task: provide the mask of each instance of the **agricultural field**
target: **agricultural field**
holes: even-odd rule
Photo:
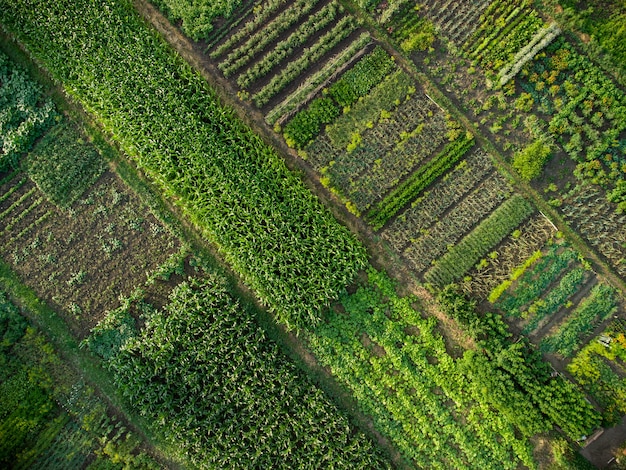
[[[48,3],[0,0],[0,25],[20,43],[120,152],[119,161],[106,160],[79,123],[68,119],[0,55],[1,114],[4,149],[25,142],[0,167],[0,245],[4,271],[14,273],[64,319],[85,352],[105,368],[122,402],[142,416],[156,447],[180,464],[193,467],[378,468],[587,468],[577,450],[623,417],[626,244],[626,99],[619,76],[582,45],[570,22],[545,13],[557,3],[488,1],[246,0],[207,3],[176,0]],[[158,209],[116,172],[124,165],[167,209]],[[599,40],[617,58],[620,53],[605,33]],[[13,102],[13,86],[25,88],[24,103]],[[163,210],[177,220],[174,224],[163,222]]]
[[[180,242],[123,183],[118,176],[108,170],[104,160],[72,123],[66,121],[49,131],[22,160],[23,170],[8,174],[0,188],[0,209],[2,258],[37,291],[38,295],[67,315],[80,339],[101,319],[106,311],[117,307],[120,296],[127,296],[146,281],[148,275],[179,250]]]
[[[0,380],[0,463],[3,467],[20,469],[33,468],[59,469],[72,468],[119,468],[123,465],[131,468],[144,469],[164,468],[152,457],[146,453],[141,438],[128,429],[127,425],[85,381],[83,377],[60,358],[58,354],[40,331],[31,325],[15,305],[10,302],[4,292],[0,292],[0,331],[2,339],[1,354],[2,368]]]

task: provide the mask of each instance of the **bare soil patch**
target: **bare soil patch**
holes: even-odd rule
[[[63,315],[79,340],[86,337],[90,330],[104,316],[105,312],[118,306],[120,296],[128,296],[135,288],[145,284],[146,276],[178,249],[179,243],[169,232],[124,185],[115,174],[107,171],[86,194],[65,212],[45,200],[39,204],[50,216],[38,226],[31,225],[32,217],[25,217],[0,236],[2,256],[36,293]],[[30,181],[19,191],[34,190],[32,198],[44,197]],[[5,193],[18,178],[0,187],[0,193]],[[21,209],[18,208],[11,216],[18,217]],[[19,240],[14,239],[16,234],[20,234]]]

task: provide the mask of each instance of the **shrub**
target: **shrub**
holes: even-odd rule
[[[528,182],[534,179],[540,175],[542,170],[548,159],[552,156],[551,147],[539,139],[515,155],[513,161],[513,166],[523,180]]]

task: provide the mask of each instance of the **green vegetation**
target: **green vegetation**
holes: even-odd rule
[[[301,149],[303,148],[318,135],[323,125],[331,123],[340,113],[340,110],[329,97],[322,97],[314,100],[309,104],[307,108],[301,111],[285,126],[283,134],[286,142],[290,147]]]
[[[110,131],[121,146],[167,193],[175,197],[188,216],[218,245],[224,257],[289,328],[301,328],[319,321],[321,308],[330,302],[365,263],[365,250],[344,227],[340,226],[274,152],[218,102],[202,78],[180,59],[153,33],[148,30],[129,2],[112,3],[105,6],[75,1],[52,5],[44,2],[36,6],[2,0],[1,19],[66,88]],[[106,38],[108,46],[102,50],[101,38]],[[68,55],[68,51],[79,51],[80,55]]]
[[[447,145],[443,150],[424,165],[420,167],[404,181],[393,189],[379,204],[368,213],[368,218],[374,229],[379,229],[401,209],[414,199],[444,173],[453,167],[471,149],[474,144],[473,136],[466,135]]]
[[[593,289],[587,298],[580,302],[580,303],[565,322],[559,328],[554,334],[544,338],[541,344],[542,351],[547,352],[557,352],[567,357],[571,356],[574,352],[579,347],[584,336],[590,333],[597,325],[616,312],[617,308],[616,292],[613,288],[604,284],[598,284]]]
[[[573,29],[588,35],[589,44],[583,44],[586,50],[596,58],[601,60],[603,65],[608,68],[622,83],[626,82],[626,76],[623,72],[626,68],[626,20],[626,6],[620,0],[608,0],[597,6],[586,4],[580,0],[560,0],[556,2],[562,6],[562,11],[556,13],[557,19],[563,22]]]
[[[551,147],[540,140],[537,140],[519,152],[514,155],[512,166],[518,172],[522,179],[528,182],[538,177],[541,173],[545,165],[552,155]]]
[[[354,433],[347,420],[319,389],[315,388],[255,322],[254,318],[222,286],[223,280],[209,275],[205,281],[192,280],[181,283],[171,293],[169,302],[162,310],[144,309],[145,327],[137,336],[126,341],[110,361],[110,369],[117,385],[134,408],[151,420],[153,430],[178,449],[180,458],[195,467],[206,468],[309,468],[313,462],[315,467],[360,468],[387,468],[384,459],[362,433]]]
[[[506,315],[517,317],[521,315],[522,307],[531,301],[536,299],[542,295],[552,283],[556,281],[569,266],[571,261],[576,259],[578,255],[574,250],[560,244],[553,244],[539,261],[530,269],[526,271],[518,280],[517,284],[511,292],[503,293],[495,304],[500,309],[504,311]]]
[[[525,312],[522,312],[522,316],[530,319],[524,328],[522,333],[527,334],[535,330],[541,321],[545,318],[553,314],[563,307],[567,300],[577,292],[585,279],[585,270],[579,266],[566,273],[560,280],[558,284],[551,289],[544,297],[537,300],[531,304]]]
[[[275,75],[271,79],[261,90],[254,94],[253,100],[257,107],[261,107],[265,105],[275,96],[291,83],[313,64],[317,62],[342,41],[351,35],[356,28],[356,24],[352,17],[348,16],[343,16],[333,27],[333,28],[321,36],[314,44],[309,47],[304,49],[298,57],[287,64]]]
[[[282,63],[289,58],[317,32],[322,30],[334,21],[341,9],[334,3],[330,3],[322,9],[306,18],[305,22],[298,26],[296,30],[283,40],[279,42],[258,61],[239,75],[237,79],[237,84],[244,89],[249,88],[251,84],[259,80]],[[345,17],[338,21],[338,28],[353,21],[349,17]],[[231,73],[225,73],[226,77]]]
[[[171,21],[181,20],[183,30],[192,38],[196,40],[207,38],[209,34],[213,29],[213,21],[219,17],[229,17],[242,3],[250,3],[246,0],[222,0],[218,1],[210,0],[155,0],[154,3],[166,12]]]
[[[392,58],[381,48],[377,47],[374,51],[359,60],[355,66],[347,72],[326,91],[328,96],[317,98],[310,103],[307,108],[301,111],[285,126],[284,133],[285,140],[289,146],[302,149],[320,133],[323,124],[331,124],[340,113],[342,106],[345,112],[350,110],[346,107],[363,97],[366,97],[371,89],[381,82],[394,66]],[[401,82],[395,85],[401,86]],[[394,96],[393,101],[398,98]]]
[[[395,67],[394,59],[381,47],[377,46],[372,52],[363,58],[328,88],[327,93],[339,106],[346,107],[351,105],[356,102],[359,98],[367,95],[372,88],[382,81],[384,77],[390,73]]]
[[[230,52],[224,60],[219,63],[218,67],[224,74],[227,77],[232,75],[245,66],[256,56],[263,51],[269,45],[277,39],[283,31],[287,30],[315,7],[318,1],[301,0],[294,3],[273,20],[262,28],[256,30],[254,34],[250,35],[238,48]],[[331,3],[325,7],[316,15],[311,17],[318,21],[325,18],[328,12],[331,19],[337,11],[337,4]]]
[[[363,51],[366,46],[371,42],[371,38],[368,32],[363,33],[317,71],[309,77],[290,95],[279,104],[266,114],[266,120],[269,124],[274,125],[278,121],[298,109],[309,95],[325,83],[344,66],[350,63],[356,55]]]
[[[534,207],[520,195],[515,194],[496,209],[484,221],[457,244],[450,249],[445,255],[436,261],[434,265],[424,276],[426,281],[439,286],[444,286],[459,279],[473,266],[479,261],[482,256],[498,243],[534,212]]]
[[[24,165],[27,173],[49,200],[62,207],[68,207],[75,201],[80,198],[87,188],[91,187],[106,168],[105,162],[92,145],[86,144],[82,135],[71,123],[64,122],[48,132],[27,157]]]
[[[52,124],[57,116],[53,103],[43,97],[40,87],[23,71],[14,64],[7,56],[0,52],[0,173],[16,167],[21,154],[29,150],[35,140],[45,132]]]
[[[618,423],[626,412],[626,384],[624,364],[626,360],[626,324],[622,318],[611,323],[603,333],[595,338],[576,355],[568,366],[568,370],[592,397],[599,403],[603,410],[603,424],[608,427]]]
[[[526,437],[546,425],[536,407],[525,408],[526,402],[507,384],[512,400],[502,404],[499,396],[486,396],[484,381],[475,380],[475,374],[469,371],[472,362],[471,358],[456,360],[448,354],[444,340],[437,330],[434,317],[424,318],[414,307],[418,299],[398,296],[394,284],[385,274],[371,269],[367,280],[352,294],[344,294],[341,298],[341,311],[330,311],[326,322],[309,335],[309,343],[322,365],[330,367],[332,374],[351,391],[362,411],[372,416],[376,427],[394,443],[411,463],[419,468],[447,469],[452,468],[517,468],[520,463],[530,468],[536,468]],[[518,423],[515,419],[523,415],[523,420]]]
[[[464,48],[468,51],[473,59],[482,65],[493,70],[498,70],[508,63],[512,61],[516,53],[533,40],[534,35],[545,25],[537,13],[526,0],[505,1],[498,0],[492,2],[482,15],[480,24],[469,41],[464,44]]]
[[[37,330],[31,326],[4,294],[0,291],[0,362],[2,366],[0,378],[0,463],[3,467],[16,469],[35,468],[57,469],[85,467],[94,470],[99,468],[118,469],[124,468],[153,469],[161,466],[140,449],[141,441],[124,427],[123,423],[110,416],[104,403],[66,363],[62,362],[52,347]]]
[[[526,340],[511,344],[508,339],[510,334],[500,315],[489,312],[482,314],[476,310],[476,301],[467,299],[457,291],[455,285],[448,285],[438,295],[438,301],[445,312],[458,321],[468,334],[482,346],[484,353],[492,362],[482,361],[485,370],[475,377],[477,385],[492,400],[505,402],[509,408],[509,413],[514,411],[520,400],[529,401],[532,405],[524,404],[518,413],[536,406],[549,421],[558,426],[572,439],[576,440],[591,433],[599,424],[600,418],[593,407],[573,384],[561,376],[552,377],[549,368],[538,352],[530,347]],[[469,367],[481,367],[475,363],[478,355],[472,351],[468,351]],[[528,423],[525,419],[517,416],[513,422]],[[511,388],[524,391],[524,395],[515,395]],[[542,426],[540,421],[533,426]]]
[[[423,51],[428,50],[432,45],[435,39],[436,33],[434,24],[430,21],[418,15],[419,7],[410,2],[408,2],[396,11],[384,24],[389,24],[391,29],[391,36],[404,52]],[[385,11],[385,18],[390,14]],[[378,21],[384,21],[383,17]]]
[[[533,253],[533,255],[526,260],[525,260],[523,264],[512,271],[510,278],[504,281],[492,290],[489,295],[488,299],[490,303],[495,303],[498,299],[512,284],[515,281],[526,272],[527,269],[539,259],[544,255],[539,249]]]
[[[338,148],[346,148],[350,143],[352,136],[356,133],[372,127],[380,120],[390,116],[394,109],[416,92],[414,80],[403,70],[399,69],[388,75],[365,96],[361,98],[348,109],[344,109],[344,114],[339,117],[331,125],[327,126],[326,131],[333,145]]]

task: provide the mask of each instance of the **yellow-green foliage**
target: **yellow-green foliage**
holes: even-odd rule
[[[532,264],[542,256],[542,252],[538,250],[520,266],[515,269],[511,274],[509,280],[506,280],[492,290],[488,298],[489,302],[493,303],[510,287],[512,283],[520,277]]]
[[[544,166],[552,154],[550,146],[540,140],[537,140],[515,155],[513,161],[513,166],[523,180],[530,181],[539,176]]]

